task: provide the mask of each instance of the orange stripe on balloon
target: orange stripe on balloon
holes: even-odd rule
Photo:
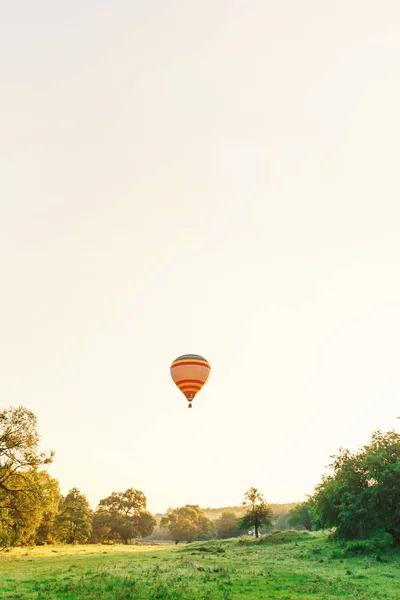
[[[188,379],[179,380],[175,382],[178,386],[183,383],[191,383],[204,385],[204,380],[201,380],[188,378]]]
[[[201,390],[201,387],[199,387],[191,385],[185,385],[181,386],[178,386],[181,391],[186,391],[190,389],[191,390],[195,390],[196,392]]]
[[[210,369],[210,365],[207,363],[199,361],[180,361],[176,363],[174,363],[171,365],[171,369],[174,368],[181,366],[187,365],[191,365],[202,366],[206,368]]]

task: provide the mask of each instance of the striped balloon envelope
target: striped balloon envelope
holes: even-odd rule
[[[173,362],[170,369],[172,378],[174,382],[180,390],[185,396],[189,402],[189,408],[193,407],[192,406],[191,402],[206,382],[209,376],[211,368],[209,363],[204,357],[194,354],[188,354],[177,357]]]

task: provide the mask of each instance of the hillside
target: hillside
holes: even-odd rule
[[[203,509],[207,517],[212,521],[218,519],[224,511],[233,511],[238,517],[244,514],[245,510],[244,506],[230,506],[232,507],[212,508],[207,508]],[[269,504],[273,511],[275,518],[278,518],[288,514],[298,503],[287,503],[285,504]]]
[[[270,504],[274,514],[274,521],[273,526],[267,529],[271,530],[282,530],[287,529],[287,519],[289,512],[299,503],[288,503],[284,504]],[[229,507],[212,508],[208,507],[202,509],[204,512],[207,518],[214,522],[220,517],[223,512],[228,511],[232,511],[239,517],[243,515],[245,511],[244,506],[227,506]],[[160,522],[165,513],[157,513],[155,517],[158,524],[151,535],[144,539],[148,540],[170,540],[169,532],[159,527]]]
[[[212,508],[208,507],[202,509],[207,517],[212,521],[214,521],[218,519],[224,511],[231,511],[236,513],[238,517],[244,514],[245,510],[243,506],[226,506],[228,507]],[[295,503],[277,504],[269,504],[273,511],[275,517],[280,517],[289,513],[298,503],[294,502]],[[158,523],[164,515],[166,513],[156,513],[155,517]]]

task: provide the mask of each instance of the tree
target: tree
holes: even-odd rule
[[[255,487],[251,487],[245,494],[242,505],[247,508],[245,515],[239,520],[239,528],[243,530],[244,529],[254,528],[256,539],[259,535],[259,530],[262,525],[269,525],[272,523],[273,513],[271,508],[265,501],[264,497]]]
[[[138,536],[145,537],[151,534],[156,524],[154,517],[146,510],[147,502],[145,495],[141,491],[130,488],[123,492],[114,492],[108,497],[100,500],[96,513],[93,519],[93,528],[94,530],[92,538],[101,541],[121,541],[126,545],[133,539]]]
[[[234,511],[223,511],[220,517],[215,521],[215,527],[218,537],[222,539],[227,538],[235,537],[239,535],[240,531],[238,525],[238,518]]]
[[[137,533],[143,538],[151,535],[156,525],[156,520],[150,512],[146,511],[142,511],[139,515],[135,516],[133,520]]]
[[[123,492],[114,492],[106,498],[100,500],[98,509],[102,511],[114,516],[118,516],[126,518],[130,518],[139,514],[146,509],[147,504],[147,500],[143,492],[130,488]]]
[[[36,506],[40,506],[40,512],[41,518],[38,526],[35,530],[35,536],[33,541],[33,535],[31,541],[38,545],[54,543],[55,539],[55,533],[54,528],[55,518],[57,514],[61,497],[58,481],[50,476],[47,472],[41,471],[36,474],[38,485],[36,495],[32,495],[32,489],[30,492],[31,498],[35,498]]]
[[[311,531],[313,527],[312,505],[310,501],[308,501],[299,504],[292,509],[289,514],[288,521],[288,525],[292,527],[305,529]]]
[[[39,435],[37,431],[37,420],[35,415],[31,411],[21,406],[16,408],[11,408],[0,411],[0,490],[3,492],[9,492],[8,481],[13,476],[12,492],[16,492],[18,487],[18,482],[22,482],[24,474],[27,470],[36,469],[43,465],[51,463],[53,458],[53,452],[47,454],[38,450],[39,439]]]
[[[394,431],[384,432],[378,430],[373,433],[370,443],[353,453],[345,449],[340,449],[339,454],[332,457],[334,459],[330,466],[332,473],[323,477],[322,481],[316,488],[313,497],[313,510],[323,528],[336,527],[335,536],[345,539],[361,539],[388,532],[396,541],[400,541],[400,435]]]
[[[52,462],[53,453],[39,452],[39,435],[37,431],[37,420],[35,415],[23,406],[1,410],[0,413],[0,545],[16,545],[24,543],[32,543],[37,530],[43,517],[43,509],[48,506],[48,499],[45,492],[56,485],[54,480],[44,473],[37,470],[41,467]]]
[[[55,526],[57,538],[60,541],[69,544],[73,544],[78,543],[82,544],[87,543],[92,531],[92,512],[85,496],[76,488],[72,488],[65,498],[61,499],[59,510],[55,520]]]
[[[99,512],[96,511],[93,516],[92,523],[92,532],[90,541],[95,544],[100,543],[104,543],[112,539],[111,533],[110,516],[105,513]]]
[[[60,502],[62,497],[60,493],[58,481],[52,478],[47,473],[43,472],[41,474],[47,477],[49,481],[47,485],[44,489],[44,496],[41,501],[42,513],[42,518],[38,528],[36,530],[34,543],[37,545],[51,544],[56,541],[55,522],[59,507]]]
[[[171,537],[177,545],[181,541],[191,542],[207,534],[210,530],[212,525],[210,520],[204,514],[198,505],[188,505],[175,509],[169,508],[166,515],[161,518],[160,526],[169,530]]]
[[[42,543],[49,541],[52,524],[57,509],[60,496],[58,482],[47,474],[48,473],[32,469],[24,472],[24,478],[18,481],[18,493],[13,493],[13,475],[8,480],[9,493],[3,495],[1,507],[0,538],[0,545],[7,546],[29,545],[37,542]]]

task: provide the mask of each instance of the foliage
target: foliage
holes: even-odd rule
[[[400,435],[393,431],[385,433],[378,430],[373,435],[371,441],[357,452],[341,449],[338,455],[333,457],[332,474],[324,477],[316,489],[313,498],[314,512],[324,528],[336,527],[336,537],[344,539],[361,539],[382,534],[386,532],[391,534],[396,541],[400,541]]]
[[[290,511],[288,519],[288,525],[295,528],[300,528],[305,529],[311,531],[313,528],[313,524],[312,501],[307,501],[297,505]]]
[[[216,508],[212,508],[208,507],[203,509],[204,515],[212,521],[216,521],[220,517],[222,513],[227,511],[234,512],[238,518],[244,515],[246,511],[246,507],[242,505],[232,506]],[[277,520],[288,515],[291,509],[295,507],[298,503],[273,504],[269,504],[269,505],[273,511],[275,520]],[[161,518],[163,515],[157,515],[156,516]]]
[[[106,513],[102,512],[95,512],[93,516],[92,523],[92,531],[90,541],[92,544],[105,543],[112,540],[111,527],[111,520],[110,516]]]
[[[259,530],[262,525],[269,525],[272,523],[273,515],[272,509],[266,502],[262,494],[255,487],[251,487],[245,494],[243,502],[243,506],[247,509],[245,514],[239,521],[239,528],[242,530],[254,528],[256,539],[259,535]]]
[[[162,528],[167,528],[176,544],[183,540],[189,542],[200,538],[208,533],[211,527],[211,523],[202,510],[198,505],[188,505],[175,509],[168,509],[167,513],[161,520],[160,524]]]
[[[148,536],[153,532],[156,522],[156,521],[151,513],[147,511],[142,511],[140,514],[134,517],[134,522],[136,529],[137,533],[140,537],[144,538]]]
[[[100,500],[98,510],[114,516],[118,516],[128,518],[135,516],[139,514],[146,509],[147,501],[143,492],[130,488],[123,492],[114,492],[106,498]]]
[[[153,516],[146,510],[147,502],[145,495],[141,491],[130,488],[123,492],[114,492],[106,498],[100,500],[98,508],[93,518],[93,525],[92,542],[99,542],[112,541],[117,542],[121,541],[125,544],[127,544],[136,537],[144,537],[151,534],[155,526],[156,522]]]
[[[215,527],[218,537],[222,539],[227,538],[236,537],[240,535],[240,531],[238,527],[238,519],[234,511],[224,511],[219,518],[215,523]]]
[[[381,553],[385,552],[395,545],[394,537],[387,533],[381,535],[362,540],[352,540],[341,543],[335,550],[335,558],[339,558],[357,555],[375,555],[379,557]]]
[[[55,519],[55,527],[57,539],[62,542],[69,544],[86,543],[89,539],[92,529],[92,516],[90,507],[86,498],[77,488],[72,488],[65,498],[61,498],[59,512]]]
[[[3,547],[8,546],[27,545],[49,541],[50,533],[46,528],[46,524],[51,524],[54,520],[60,496],[58,482],[45,472],[37,471],[32,469],[24,472],[24,477],[19,477],[16,483],[17,487],[14,491],[14,483],[15,475],[10,476],[7,482],[8,491],[2,495],[0,531],[0,543]]]
[[[33,543],[43,519],[50,519],[55,510],[59,494],[57,482],[44,472],[38,471],[39,467],[52,462],[53,453],[39,452],[39,436],[37,430],[37,420],[34,413],[21,406],[0,411],[0,546],[28,544]]]
[[[53,452],[49,453],[39,452],[38,448],[39,440],[39,435],[37,431],[37,418],[33,413],[24,407],[21,406],[16,408],[11,408],[0,411],[0,490],[7,491],[7,483],[10,477],[19,475],[23,479],[23,472],[27,470],[36,469],[41,466],[52,462],[53,456]]]
[[[272,530],[284,530],[288,528],[288,522],[289,511],[297,505],[297,503],[288,503],[284,504],[271,504],[269,505],[273,512],[273,522],[269,525],[260,527],[260,533],[265,533]],[[236,516],[237,519],[245,514],[246,510],[246,507],[240,506],[231,506],[233,507],[215,508],[204,508],[202,509],[206,517],[210,520],[213,525],[214,532],[210,529],[208,537],[213,535],[213,532],[217,537],[216,524],[218,520],[224,512],[233,512]],[[150,537],[146,538],[148,541],[153,540],[161,541],[164,540],[170,540],[171,538],[168,530],[162,529],[157,525],[156,525]],[[155,515],[158,524],[164,515],[159,513]]]

